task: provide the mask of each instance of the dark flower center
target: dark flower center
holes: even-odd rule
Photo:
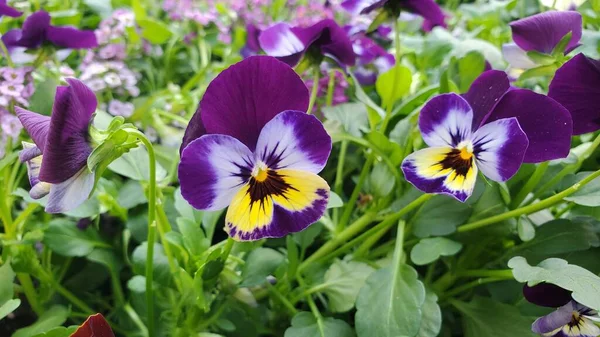
[[[461,176],[466,177],[473,165],[473,152],[467,147],[463,147],[461,148],[453,148],[450,152],[446,153],[445,158],[439,163],[443,169],[451,169],[455,171],[457,175]]]
[[[269,196],[278,195],[285,195],[286,192],[290,190],[297,190],[284,181],[283,177],[275,171],[264,168],[260,168],[254,171],[249,181],[249,188],[248,193],[252,202],[261,202]]]

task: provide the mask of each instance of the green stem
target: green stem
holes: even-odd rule
[[[189,122],[190,121],[185,118],[181,116],[165,111],[161,110],[162,109],[158,109],[154,111],[156,111],[158,115],[169,118],[169,119],[177,121],[183,124],[184,125],[188,125]]]
[[[14,225],[13,225],[16,229],[17,234],[22,232],[21,224],[23,225],[25,224],[25,220],[39,207],[39,204],[32,203],[32,204],[27,205],[27,206],[19,215],[14,221]]]
[[[33,283],[29,274],[21,273],[17,273],[17,277],[20,283],[24,293],[30,306],[38,317],[43,314],[44,310],[38,299]]]
[[[157,219],[158,217],[157,225],[159,236],[165,252],[171,272],[175,281],[175,285],[179,291],[182,291],[182,287],[177,276],[178,274],[177,264],[173,254],[171,245],[166,239],[166,234],[172,230],[170,224],[163,207],[160,205],[156,206],[157,212]]]
[[[56,291],[89,316],[96,312],[91,308],[84,302],[68,290],[60,285],[59,283],[52,279],[51,280],[52,284]]]
[[[317,322],[317,324],[320,334],[321,337],[327,337],[325,334],[325,330],[324,325],[323,318],[311,296],[307,296],[307,300],[310,308]],[[302,277],[298,276],[298,283],[305,288],[306,284],[302,278]]]
[[[269,282],[265,282],[266,285],[271,294],[273,294],[286,309],[293,315],[297,314],[298,311],[295,308],[289,300],[278,291],[276,287],[272,286]]]
[[[394,26],[394,35],[395,57],[395,63],[394,67],[399,64],[401,55],[400,50],[400,20],[396,19]],[[380,129],[382,133],[385,133],[389,122],[391,118],[393,108],[395,101],[390,101],[386,107],[386,115],[383,121]],[[393,78],[392,89],[391,93],[395,93],[397,85],[397,81],[398,71],[394,71]]]
[[[307,113],[312,115],[312,111],[317,98],[319,85],[320,72],[320,68],[319,66],[315,66],[313,70],[313,84],[308,108]]]
[[[461,271],[457,273],[458,276],[463,277],[479,277],[477,278],[486,277],[491,277],[507,279],[514,279],[512,271],[513,270],[508,269],[504,270],[471,270]]]
[[[340,146],[340,150],[336,172],[336,176],[334,184],[334,192],[340,196],[342,195],[343,187],[344,168],[346,155],[348,146],[348,141],[342,141]],[[333,223],[339,223],[339,208],[333,208]]]
[[[370,156],[365,163],[361,172],[357,183],[352,193],[350,198],[346,204],[340,220],[337,225],[337,230],[341,231],[345,228],[349,221],[352,214],[356,207],[355,206],[363,186],[374,162],[375,158],[374,156]]]
[[[540,201],[537,203],[519,208],[508,212],[470,223],[458,227],[457,232],[466,232],[474,230],[512,218],[537,212],[552,206],[558,203],[592,181],[600,175],[600,169],[569,188],[553,196]]]
[[[333,70],[328,73],[329,74],[329,78],[327,91],[326,98],[326,105],[328,106],[332,106],[333,102],[333,94],[335,86],[335,74],[336,70]]]
[[[139,329],[143,336],[148,336],[148,330],[147,328],[142,321],[137,313],[131,306],[128,302],[126,305],[125,303],[124,309],[128,315],[134,323]]]
[[[0,38],[0,49],[5,57],[7,61],[7,63],[10,68],[14,68],[14,64],[6,46],[2,40]]]
[[[465,284],[455,288],[441,295],[440,298],[442,300],[451,297],[453,297],[478,286],[490,283],[502,281],[507,280],[503,278],[481,278],[474,281]]]
[[[533,174],[517,195],[512,201],[510,205],[510,209],[514,209],[518,207],[522,204],[525,199],[538,184],[541,180],[547,170],[549,166],[549,162],[543,162],[537,166]]]
[[[399,267],[402,262],[404,243],[405,222],[405,221],[400,220],[398,224],[396,241],[394,251],[393,259],[393,263],[394,269],[399,268]]]
[[[147,251],[145,277],[146,275],[146,297],[147,311],[148,333],[149,337],[155,336],[154,300],[153,289],[153,270],[154,244],[156,240],[156,233],[157,225],[155,220],[156,214],[156,158],[154,149],[151,143],[144,134],[137,130],[129,131],[140,140],[145,146],[149,156],[149,166],[148,219],[148,224]]]

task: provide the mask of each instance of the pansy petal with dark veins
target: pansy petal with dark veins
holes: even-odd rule
[[[25,129],[39,149],[43,151],[45,147],[48,134],[50,127],[50,117],[46,116],[33,112],[27,110],[20,107],[15,107],[15,111],[21,123]]]
[[[47,39],[54,44],[60,47],[75,49],[85,49],[94,48],[98,46],[96,35],[93,30],[80,30],[73,27],[58,27],[50,26],[47,30]]]
[[[473,110],[473,128],[474,130],[480,127],[482,123],[491,112],[502,97],[510,88],[510,83],[507,75],[504,71],[491,70],[483,73],[474,81],[470,87],[468,92],[463,95]]]
[[[421,111],[419,118],[419,127],[423,138],[426,144],[430,146],[448,146],[453,147],[465,140],[470,140],[472,132],[472,126],[473,112],[467,101],[457,94],[451,93],[437,96],[428,101]]]

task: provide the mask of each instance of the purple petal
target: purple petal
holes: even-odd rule
[[[54,44],[61,47],[73,49],[88,49],[97,47],[98,43],[94,31],[90,30],[81,30],[71,27],[56,27],[50,26],[47,31],[47,39]]]
[[[514,89],[505,94],[484,123],[486,123],[505,118],[516,117],[521,128],[526,134],[530,143],[524,158],[524,163],[537,163],[566,157],[569,153],[572,133],[572,121],[569,111],[551,98],[525,89]]]
[[[279,58],[284,62],[294,67],[300,60],[308,46],[296,35],[291,26],[286,23],[278,23],[268,28],[261,33],[258,38],[260,46],[265,52],[267,55]]]
[[[473,157],[469,160],[460,161],[456,160],[457,150],[450,147],[431,147],[414,152],[405,158],[401,167],[406,180],[411,183],[414,187],[426,193],[446,194],[451,196],[462,202],[466,201],[472,193],[475,185],[478,170]],[[453,165],[459,162],[461,165]]]
[[[596,131],[600,129],[600,61],[589,58],[582,54],[578,54],[558,69],[550,85],[548,96],[554,99],[570,111],[573,121],[573,133],[577,135]]]
[[[299,111],[286,111],[279,114],[265,125],[258,140],[256,150],[256,158],[265,163],[268,168],[276,170],[283,169],[291,169],[319,173],[326,165],[332,146],[331,139],[325,130],[322,123],[315,117]]]
[[[20,29],[12,29],[2,35],[1,39],[4,44],[9,52],[10,54],[14,48],[19,47],[19,41],[21,38],[22,34],[22,30]],[[1,55],[3,53],[1,52],[0,52]]]
[[[293,31],[307,49],[312,47],[321,49],[322,55],[331,56],[342,65],[351,66],[355,65],[355,54],[350,40],[345,30],[332,19],[324,19],[309,27],[305,28],[293,27]]]
[[[47,12],[43,11],[39,11],[30,15],[24,22],[22,28],[22,33],[20,38],[18,42],[18,46],[30,48],[36,48],[40,46],[46,39],[47,30],[50,26],[50,16]]]
[[[93,191],[95,175],[85,166],[68,179],[58,184],[52,184],[48,197],[48,202],[45,209],[46,213],[64,213],[75,209],[88,199],[90,194]]]
[[[88,142],[88,128],[97,105],[97,101],[93,92],[80,81],[73,79],[67,79],[69,86],[58,86],[56,93],[47,141],[43,151],[44,159],[40,175],[40,179],[46,182],[57,184],[64,182],[78,173],[83,167],[87,167],[87,159],[92,150]]]
[[[208,134],[225,134],[236,138],[246,145],[252,152],[255,148],[260,132],[266,123],[282,111],[291,110],[306,111],[308,107],[309,95],[307,87],[298,75],[287,65],[271,57],[263,56],[253,56],[234,65],[219,74],[209,85],[200,104],[201,118]]]
[[[50,127],[50,117],[41,115],[24,109],[20,107],[15,107],[15,111],[21,123],[25,129],[39,149],[44,150]]]
[[[523,294],[527,301],[540,306],[555,308],[560,307],[568,303],[572,300],[571,291],[562,288],[556,285],[549,283],[541,283],[531,287],[526,284],[523,288]]]
[[[502,119],[486,124],[476,131],[473,136],[473,144],[476,161],[478,167],[485,176],[494,181],[503,182],[511,178],[519,169],[521,165],[528,146],[528,140],[526,135],[520,127],[516,118],[509,118],[507,119]]]
[[[192,141],[198,138],[207,133],[202,120],[201,115],[200,108],[199,106],[197,110],[190,120],[184,134],[181,145],[179,150],[180,156],[187,145]]]
[[[573,300],[569,302],[555,311],[547,315],[537,319],[533,324],[532,327],[533,332],[540,334],[544,334],[549,333],[561,328],[569,323],[572,319],[573,313],[576,309]]]
[[[423,138],[426,144],[430,146],[447,146],[454,147],[464,140],[471,139],[473,112],[467,101],[458,95],[453,93],[439,95],[428,101],[422,109],[419,118],[419,127]]]
[[[473,82],[468,92],[463,95],[465,99],[469,102],[474,114],[473,119],[473,129],[479,128],[488,115],[489,115],[500,99],[510,88],[510,83],[507,75],[504,71],[491,70],[483,73]]]
[[[362,86],[367,86],[376,84],[377,74],[374,70],[371,70],[367,68],[359,66],[355,70],[354,74],[358,81]]]
[[[203,210],[219,210],[228,206],[234,196],[248,180],[253,169],[253,155],[247,147],[235,138],[225,135],[204,135],[190,143],[183,151],[178,170],[182,195],[193,207]]]
[[[347,11],[354,15],[359,14],[367,14],[371,12],[376,9],[383,7],[389,0],[347,0],[342,2],[341,6]]]
[[[36,145],[26,142],[22,142],[23,150],[20,155],[21,161],[26,163],[29,181],[31,188],[29,193],[32,199],[36,200],[46,196],[50,192],[51,184],[46,183],[39,180],[39,176],[42,160],[42,154]]]
[[[572,38],[567,46],[567,50],[571,49],[579,43],[582,35],[582,18],[581,14],[575,11],[551,11],[538,14],[522,19],[515,21],[510,24],[512,31],[514,42],[522,49],[526,51],[536,51],[547,54],[551,53],[560,40],[571,31],[572,33]]]
[[[282,237],[288,234],[303,230],[321,218],[325,211],[329,194],[329,187],[326,181],[317,175],[309,172],[298,170],[277,170],[271,172],[264,182],[256,182],[245,185],[236,195],[233,199],[226,215],[226,232],[233,238],[240,241],[250,241],[274,237]]]
[[[259,28],[252,24],[248,24],[246,27],[247,38],[246,39],[246,46],[248,49],[256,54],[260,52],[261,50],[259,41],[259,37],[261,33],[261,31]]]
[[[7,5],[5,0],[4,1],[0,1],[0,17],[3,16],[7,16],[15,18],[16,17],[20,17],[23,13]]]
[[[401,6],[409,11],[419,15],[423,17],[426,21],[427,25],[424,24],[425,31],[429,28],[430,31],[433,27],[438,26],[447,27],[445,23],[445,15],[442,10],[440,6],[433,0],[404,0],[400,2]]]

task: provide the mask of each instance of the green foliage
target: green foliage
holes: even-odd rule
[[[319,287],[323,287],[323,291],[328,297],[331,311],[336,312],[346,312],[353,308],[360,290],[363,286],[368,278],[375,270],[371,267],[364,263],[352,261],[348,262],[340,261],[335,261],[329,268],[325,274],[324,279],[324,283]]]
[[[435,261],[442,256],[451,256],[457,254],[462,249],[462,245],[459,243],[443,237],[437,237],[435,238],[429,238],[421,239],[418,244],[413,247],[410,256],[412,261],[417,265],[425,265]]]
[[[291,323],[293,325],[285,331],[284,337],[315,337],[319,336],[324,337],[324,336],[331,337],[355,337],[356,335],[351,327],[345,322],[341,320],[330,318],[325,318],[320,326],[312,314],[307,312],[301,312],[294,316]]]
[[[268,276],[273,274],[276,269],[284,262],[284,256],[280,253],[272,249],[266,248],[259,248],[252,251],[249,255],[241,275],[242,279],[241,287],[250,287],[260,285],[266,283]]]
[[[57,305],[52,307],[41,316],[40,316],[36,322],[29,326],[18,330],[11,337],[25,337],[34,336],[42,333],[54,328],[58,327],[64,323],[67,319],[70,313],[70,312],[66,307]],[[49,336],[52,336],[57,333],[54,333]],[[60,334],[56,335],[60,337]]]

